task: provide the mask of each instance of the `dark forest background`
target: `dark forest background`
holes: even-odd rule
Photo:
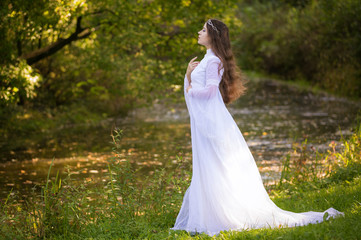
[[[197,45],[197,33],[207,19],[211,17],[221,19],[229,26],[234,51],[241,70],[295,82],[343,96],[359,99],[361,94],[361,5],[359,0],[288,0],[254,1],[178,0],[174,1],[156,0],[151,1],[77,0],[2,0],[0,5],[0,121],[3,129],[14,130],[12,126],[18,121],[16,128],[23,126],[25,120],[34,119],[32,127],[45,123],[37,120],[57,118],[69,123],[86,121],[124,114],[131,108],[148,104],[165,97],[171,101],[182,98],[180,88],[187,63],[194,56],[203,56],[205,50]]]

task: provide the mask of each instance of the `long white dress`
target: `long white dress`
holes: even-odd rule
[[[218,70],[221,66],[221,61],[209,48],[204,57],[193,71],[191,75],[192,87],[187,94],[188,81],[185,76],[184,83],[184,90],[185,98],[190,117],[192,142],[193,167],[191,183],[184,196],[182,206],[176,220],[175,226],[170,230],[185,230],[192,233],[205,233],[212,236],[224,230],[242,230],[256,228],[287,226],[299,226],[323,221],[324,212],[328,212],[329,217],[344,213],[331,208],[323,212],[312,212],[296,213],[283,210],[276,206],[269,197],[265,189],[259,172],[252,155],[239,129],[225,105],[218,87],[224,70]]]

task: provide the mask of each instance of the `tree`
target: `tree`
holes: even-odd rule
[[[113,102],[120,94],[123,99],[137,100],[150,96],[150,92],[168,87],[182,78],[184,65],[197,48],[196,37],[199,29],[207,18],[228,16],[228,22],[232,23],[235,1],[187,0],[168,1],[164,0],[101,1],[97,0],[36,0],[32,1],[22,0],[6,0],[1,3],[1,28],[0,51],[5,57],[1,59],[2,71],[0,71],[2,97],[5,93],[14,96],[14,102],[25,102],[20,99],[27,99],[26,91],[18,91],[26,88],[28,81],[25,76],[20,85],[15,76],[22,75],[23,70],[20,66],[23,58],[31,66],[32,74],[39,75],[39,81],[34,89],[37,96],[47,103],[53,102],[57,105],[83,98],[99,98]]]

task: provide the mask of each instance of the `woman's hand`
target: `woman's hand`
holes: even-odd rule
[[[194,57],[189,63],[187,68],[186,75],[188,79],[189,83],[191,83],[191,79],[190,76],[193,70],[198,66],[199,62],[200,61],[196,61],[194,60],[198,57]]]

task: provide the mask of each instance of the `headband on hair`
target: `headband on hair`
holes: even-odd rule
[[[218,29],[214,26],[210,18],[207,22],[207,24],[209,24],[213,29],[214,30],[218,33],[219,33]]]

